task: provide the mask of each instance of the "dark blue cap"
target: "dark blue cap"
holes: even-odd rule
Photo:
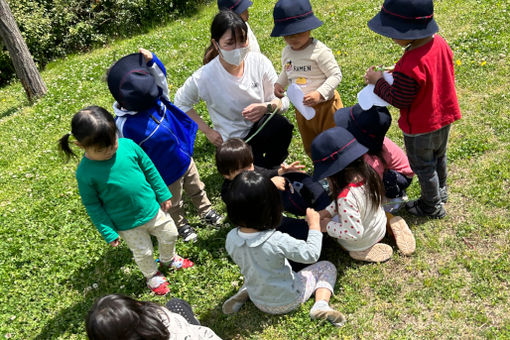
[[[311,154],[314,165],[314,170],[313,179],[317,180],[331,176],[341,171],[351,163],[366,153],[368,149],[357,141],[355,137],[348,131],[344,128],[340,127],[333,127],[319,134],[313,141],[311,147]]]
[[[368,110],[364,111],[359,104],[357,104],[351,107],[341,108],[335,113],[334,117],[336,125],[346,129],[362,144],[367,147],[370,151],[375,152],[381,150],[385,136],[391,124],[392,118],[387,108],[379,106],[373,106]]]
[[[107,80],[109,89],[112,95],[115,99],[122,107],[131,111],[142,111],[148,109],[153,106],[160,95],[162,91],[158,87],[154,78],[145,62],[143,55],[140,53],[135,53],[126,56],[118,60],[109,70]]]
[[[395,39],[406,40],[410,40],[419,39],[431,36],[439,30],[438,26],[433,17],[433,0],[385,0],[379,13],[368,22],[368,27],[373,31],[384,36]]]
[[[285,36],[305,32],[320,27],[323,23],[314,14],[310,2],[307,0],[279,0],[276,4],[273,11],[274,27],[271,33],[271,37]]]
[[[245,11],[247,9],[253,4],[253,2],[249,0],[218,0],[217,2],[218,8],[219,10],[228,9],[233,11],[237,14],[239,15]]]

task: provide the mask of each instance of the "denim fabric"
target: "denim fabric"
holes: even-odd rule
[[[446,186],[447,174],[447,158],[446,154],[450,125],[448,125],[440,129],[426,134],[411,136],[404,135],[404,141],[409,162],[412,169],[418,177],[421,189],[421,199],[428,209],[435,209],[441,204],[440,187]]]
[[[412,177],[408,177],[394,170],[388,169],[383,174],[383,181],[385,192],[385,196],[389,198],[395,198],[404,196],[406,188],[410,185],[412,181]]]

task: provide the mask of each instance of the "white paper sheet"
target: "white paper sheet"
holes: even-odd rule
[[[357,95],[358,101],[360,105],[363,110],[367,110],[374,106],[389,106],[390,104],[375,94],[374,91],[375,85],[369,84],[362,89]],[[391,85],[393,84],[393,78],[392,74],[388,72],[384,72],[383,75],[384,79]]]
[[[287,95],[294,106],[304,117],[308,120],[312,119],[316,113],[314,108],[304,105],[303,102],[304,94],[299,86],[293,83],[287,88]]]

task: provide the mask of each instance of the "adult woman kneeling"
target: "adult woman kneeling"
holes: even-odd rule
[[[252,148],[255,165],[267,168],[279,167],[288,155],[288,149],[292,135],[293,125],[282,115],[276,114],[266,123],[270,115],[268,113],[278,108],[279,112],[285,112],[288,108],[288,101],[282,101],[274,96],[273,90],[277,75],[270,60],[261,54],[248,52],[247,27],[243,20],[234,12],[228,10],[219,12],[215,17],[211,26],[211,46],[207,49],[205,58],[206,64],[192,74],[175,94],[175,104],[184,111],[197,123],[199,128],[211,143],[217,146],[228,139],[236,137],[246,140]],[[213,128],[211,128],[198,114],[193,107],[201,100],[205,100]]]

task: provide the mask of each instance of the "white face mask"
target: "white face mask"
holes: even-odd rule
[[[249,51],[249,47],[245,47],[239,48],[232,50],[225,50],[218,47],[222,58],[228,63],[237,66],[239,66],[245,58],[247,54]]]

